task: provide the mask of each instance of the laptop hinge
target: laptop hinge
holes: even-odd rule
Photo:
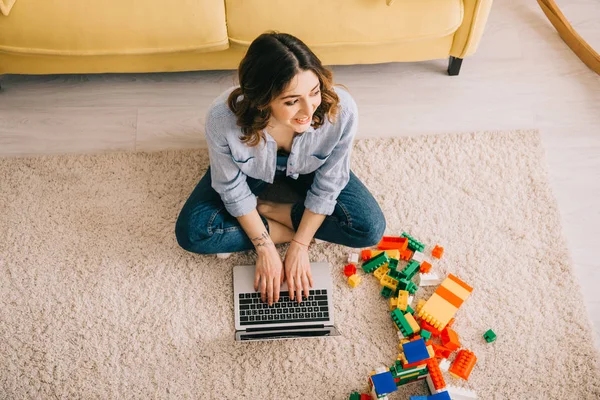
[[[282,327],[272,327],[252,328],[248,328],[243,331],[250,333],[251,332],[263,331],[267,330],[271,331],[278,330],[289,330],[291,329],[296,330],[300,330],[307,329],[305,330],[316,329],[320,329],[325,328],[325,324],[322,324],[318,325],[307,325],[297,326],[293,325]]]

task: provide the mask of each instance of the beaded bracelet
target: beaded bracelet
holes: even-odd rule
[[[294,239],[292,239],[292,241],[297,243],[299,244],[307,247],[308,250],[309,246],[310,245],[307,245],[298,241]]]

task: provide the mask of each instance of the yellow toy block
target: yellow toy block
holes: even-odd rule
[[[377,280],[379,281],[386,275],[389,270],[389,268],[388,263],[385,263],[375,270],[373,273]]]
[[[397,308],[397,300],[399,300],[395,297],[390,297],[389,302],[389,310],[392,311],[396,308]]]
[[[409,295],[409,292],[405,290],[400,290],[398,294],[396,306],[402,311],[405,312],[407,308]]]
[[[387,254],[389,258],[394,258],[398,260],[399,260],[400,253],[398,249],[392,249],[390,250],[371,250],[371,256],[372,258],[376,256],[385,251]]]
[[[438,329],[443,329],[455,314],[457,310],[457,308],[435,293],[430,298],[417,313],[419,317]]]
[[[420,311],[426,303],[426,300],[422,299],[420,299],[417,304],[416,309],[417,313],[421,312]]]
[[[400,345],[404,345],[402,344],[407,343],[411,340],[409,340],[405,338],[400,340]]]
[[[435,356],[435,352],[432,347],[433,346],[429,345],[426,347],[428,352],[430,356],[430,358],[433,358]]]
[[[399,281],[395,279],[388,275],[385,275],[381,278],[380,283],[381,285],[389,288],[395,291],[397,287]]]
[[[362,280],[360,276],[356,274],[353,274],[348,278],[348,282],[351,287],[354,288],[358,286],[361,282],[361,280]]]
[[[416,321],[412,314],[408,313],[404,314],[404,316],[411,327],[413,329],[414,333],[418,333],[420,330],[421,329],[419,325]]]

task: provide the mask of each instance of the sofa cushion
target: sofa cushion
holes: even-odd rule
[[[384,0],[306,0],[300,1],[278,0],[226,0],[227,20],[230,42],[242,45],[249,45],[254,38],[268,30],[274,30],[295,35],[308,45],[317,47],[378,44],[391,43],[410,40],[430,39],[453,34],[461,24],[463,17],[463,0],[396,0],[389,7]]]
[[[75,55],[149,54],[182,51],[210,51],[226,49],[228,45],[224,4],[223,0],[180,0],[173,4],[160,0],[21,0],[16,2],[9,16],[0,19],[0,51],[32,54]]]

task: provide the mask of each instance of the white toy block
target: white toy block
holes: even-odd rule
[[[225,259],[229,258],[232,254],[233,253],[217,253],[217,255],[216,255],[218,259]]]
[[[358,263],[359,259],[359,254],[355,253],[349,253],[348,258],[348,263],[352,263],[354,264]]]
[[[405,337],[400,330],[397,331],[398,337],[400,340],[405,339]]]
[[[442,283],[442,280],[437,274],[433,273],[420,273],[419,276],[419,286],[431,286],[438,285]]]
[[[448,372],[449,368],[451,364],[449,360],[445,359],[441,359],[443,360],[439,363],[440,370],[445,371],[443,372]]]
[[[439,390],[436,389],[434,384],[429,373],[426,376],[426,380],[431,394],[436,394],[446,390],[446,388],[443,388]]]
[[[407,305],[411,305],[414,299],[414,295],[410,295],[407,300]]]
[[[412,260],[419,262],[419,264],[423,262],[425,260],[425,256],[422,252],[416,251],[413,253]]]
[[[451,399],[454,400],[476,400],[477,396],[475,392],[474,391],[456,387],[452,386],[447,386],[446,388]]]
[[[375,388],[376,387],[373,387],[370,394],[372,399],[373,400],[389,400],[388,396],[383,396],[385,397],[378,398],[377,395]]]

